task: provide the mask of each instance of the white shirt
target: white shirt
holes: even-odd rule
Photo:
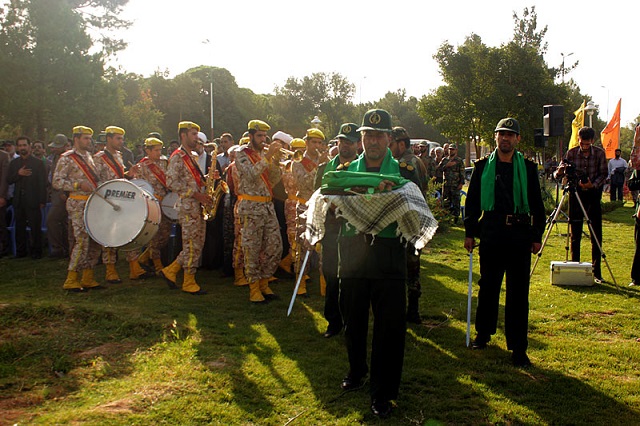
[[[609,161],[608,166],[608,176],[611,177],[616,168],[620,167],[624,167],[626,170],[627,164],[627,163],[624,159],[620,158],[618,159],[614,158]]]

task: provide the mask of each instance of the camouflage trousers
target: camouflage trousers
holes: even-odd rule
[[[234,269],[244,268],[244,256],[242,248],[242,229],[240,216],[237,209],[238,207],[238,202],[235,203],[234,210],[234,238],[233,251],[232,264]]]
[[[238,215],[240,220],[241,228],[241,244],[244,257],[244,267],[245,275],[248,281],[253,282],[265,278],[269,278],[274,274],[281,259],[282,251],[282,241],[279,226],[273,205],[270,202],[266,210],[261,209],[259,213],[244,212]]]
[[[182,250],[178,255],[176,260],[182,267],[185,273],[195,275],[202,251],[204,243],[206,230],[206,223],[202,216],[200,203],[192,198],[181,199],[178,211],[178,217],[181,228],[182,246]]]
[[[87,200],[81,200],[69,198],[66,202],[66,207],[73,231],[75,243],[71,252],[68,270],[78,272],[87,269],[91,269],[96,266],[100,255],[100,247],[89,235],[86,230],[84,220],[84,208]]]
[[[296,221],[297,217],[296,210],[297,200],[293,199],[286,199],[285,202],[285,215],[286,225],[287,231],[286,231],[290,249],[290,253],[294,258],[296,249],[298,246],[296,241],[297,225]]]
[[[443,208],[448,209],[452,216],[459,217],[460,213],[460,190],[458,189],[458,185],[448,185],[445,183],[442,188],[442,192]]]
[[[171,220],[164,215],[162,215],[160,225],[158,230],[155,236],[151,240],[148,245],[150,258],[153,259],[161,259],[161,251],[167,244],[169,240],[172,224]]]

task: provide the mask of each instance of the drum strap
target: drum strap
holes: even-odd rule
[[[119,163],[106,148],[102,157],[105,162],[112,170],[118,178],[124,178],[124,170],[123,166],[119,164]]]
[[[69,198],[77,200],[88,200],[89,196],[88,195],[72,193],[69,196]]]
[[[97,175],[93,169],[81,155],[73,151],[69,156],[79,167],[94,187],[97,187],[99,179]]]
[[[166,176],[163,170],[156,164],[146,157],[139,161],[142,164],[146,165],[149,170],[156,178],[167,191],[169,191],[166,181]]]
[[[172,155],[172,157],[177,154],[181,156],[187,168],[190,172],[194,178],[198,187],[201,188],[204,184],[205,179],[203,174],[199,167],[191,156],[183,146],[179,150],[183,153],[179,154],[177,149]]]

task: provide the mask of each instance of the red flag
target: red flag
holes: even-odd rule
[[[601,133],[601,139],[602,145],[605,150],[607,159],[615,158],[615,150],[619,148],[620,130],[620,121],[621,99],[620,99],[613,115],[609,123]]]

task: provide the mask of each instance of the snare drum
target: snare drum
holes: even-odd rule
[[[99,185],[93,194],[88,198],[84,211],[84,218],[87,231],[91,238],[104,247],[118,248],[124,251],[129,251],[139,249],[146,245],[155,235],[158,231],[161,219],[161,209],[159,203],[152,194],[126,179],[115,179]]]
[[[169,192],[164,197],[161,202],[161,206],[162,212],[166,217],[172,221],[177,221],[178,217],[178,212],[176,206],[179,200],[178,194],[174,192]]]

